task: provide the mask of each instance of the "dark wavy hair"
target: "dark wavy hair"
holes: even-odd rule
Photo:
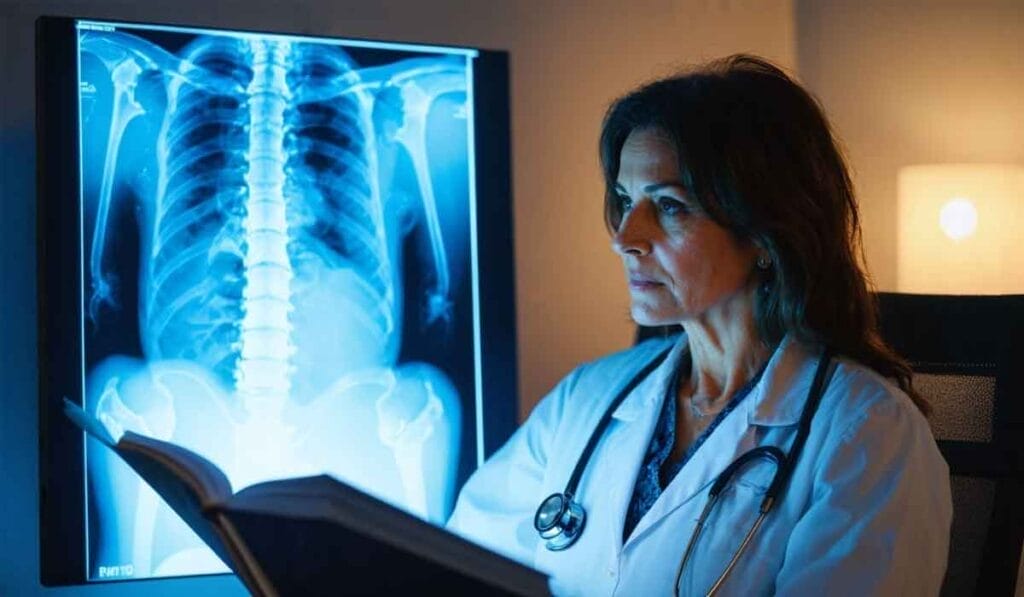
[[[660,132],[677,149],[681,184],[715,222],[730,231],[738,240],[751,242],[771,255],[772,267],[758,271],[761,277],[753,311],[761,341],[774,347],[788,332],[807,345],[829,345],[835,351],[856,360],[896,382],[922,412],[929,413],[928,402],[912,388],[910,366],[884,342],[878,330],[878,305],[862,263],[864,259],[857,204],[848,170],[830,126],[818,102],[780,68],[759,57],[741,54],[717,60],[668,78],[651,82],[613,102],[605,117],[600,140],[600,156],[606,184],[605,219],[610,231],[617,230],[623,216],[615,189],[622,147],[632,130],[651,129]]]

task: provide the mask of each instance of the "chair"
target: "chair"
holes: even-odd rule
[[[882,336],[912,364],[914,388],[930,399],[933,409],[930,422],[940,450],[950,467],[954,509],[949,560],[942,595],[1012,595],[1017,584],[1024,533],[1024,296],[943,296],[878,293]]]

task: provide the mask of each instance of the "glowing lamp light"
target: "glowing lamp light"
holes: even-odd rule
[[[977,211],[968,198],[954,198],[948,202],[939,211],[939,225],[943,232],[954,241],[959,241],[970,236],[975,232],[977,225]]]
[[[899,171],[898,191],[897,292],[929,294],[1024,294],[1024,166],[992,164],[909,165]]]

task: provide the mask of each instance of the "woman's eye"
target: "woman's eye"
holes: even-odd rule
[[[657,200],[657,205],[660,212],[667,215],[674,215],[686,212],[686,207],[682,202],[675,199],[662,197]]]
[[[619,195],[618,198],[618,207],[621,212],[625,212],[629,210],[633,206],[632,200],[628,197]]]

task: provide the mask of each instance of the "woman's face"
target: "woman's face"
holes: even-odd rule
[[[619,227],[613,236],[613,249],[623,258],[630,291],[632,316],[637,323],[651,326],[677,323],[704,315],[711,309],[740,294],[751,292],[757,250],[752,244],[740,242],[729,232],[711,219],[681,185],[677,153],[673,146],[656,129],[637,129],[630,134],[622,148],[616,188],[623,214]]]

